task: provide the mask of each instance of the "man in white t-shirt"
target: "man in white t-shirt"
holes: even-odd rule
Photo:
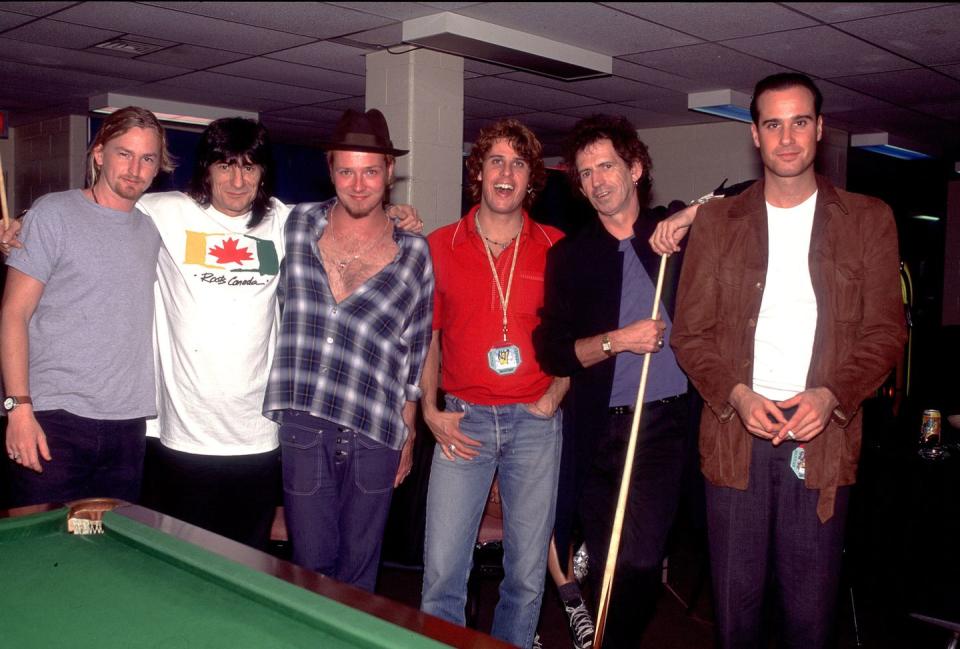
[[[155,334],[158,418],[149,422],[143,501],[145,505],[255,547],[266,548],[279,494],[277,426],[261,415],[260,409],[276,335],[276,287],[283,250],[283,229],[289,208],[272,197],[275,165],[266,128],[242,117],[216,120],[201,134],[189,193],[171,192],[143,195],[138,207],[153,218],[163,240],[157,268]]]
[[[846,192],[813,172],[817,146],[822,133],[821,95],[813,81],[799,73],[782,73],[765,78],[756,85],[751,107],[753,140],[764,164],[764,177],[737,197],[703,204],[691,233],[682,271],[672,341],[679,363],[705,400],[700,430],[701,468],[706,478],[707,516],[718,648],[765,646],[761,631],[768,575],[773,575],[785,647],[821,648],[831,646],[849,491],[856,477],[862,425],[860,404],[881,385],[901,355],[906,334],[898,278],[899,259],[896,228],[890,208],[875,198]]]
[[[155,336],[158,404],[158,419],[149,422],[143,504],[254,547],[266,548],[279,495],[280,475],[276,424],[260,413],[277,334],[277,302],[275,297],[284,243],[283,232],[290,208],[273,197],[275,165],[266,127],[243,118],[226,118],[213,122],[200,137],[189,193],[171,192],[144,195],[138,206],[155,221],[163,241],[157,268]],[[403,216],[399,227],[422,228],[422,223],[410,208],[393,208],[393,214]]]

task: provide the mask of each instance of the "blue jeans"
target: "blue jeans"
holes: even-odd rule
[[[544,583],[548,544],[553,525],[561,443],[560,412],[547,419],[530,413],[524,404],[485,406],[471,404],[447,394],[445,410],[465,412],[459,426],[463,433],[481,443],[478,456],[471,460],[447,460],[438,447],[434,453],[427,499],[422,610],[460,625],[465,623],[466,588],[480,521],[494,476],[498,474],[504,522],[504,578],[500,586],[500,597],[494,616],[492,635],[520,647],[531,647],[539,615]]]
[[[295,563],[371,592],[375,586],[384,529],[389,509],[400,453],[353,430],[303,412],[289,410],[284,413],[279,435],[281,449],[285,518]]]
[[[83,498],[110,497],[137,503],[140,494],[146,439],[144,419],[111,420],[86,418],[61,410],[37,411],[34,416],[44,432],[52,458],[49,463],[41,458],[42,474],[17,465],[11,468],[11,500],[14,507],[44,503],[62,503]]]

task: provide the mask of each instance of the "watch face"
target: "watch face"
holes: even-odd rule
[[[16,404],[16,400],[12,397],[6,397],[3,402],[3,406],[6,411],[10,411],[14,408]]]

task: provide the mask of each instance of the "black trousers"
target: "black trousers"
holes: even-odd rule
[[[14,507],[45,503],[64,503],[82,498],[101,497],[116,498],[136,503],[140,496],[144,462],[145,419],[141,418],[122,420],[93,419],[79,416],[64,410],[36,411],[36,419],[44,432],[52,461],[40,460],[44,472],[38,473],[10,461],[11,503]]]
[[[685,454],[695,438],[689,395],[666,403],[654,402],[644,404],[612,595],[604,636],[604,646],[613,649],[639,646],[642,633],[654,613],[660,586],[661,566],[680,496]],[[633,414],[611,415],[606,428],[598,431],[599,439],[580,502],[580,514],[589,555],[588,581],[596,610],[600,592]]]
[[[233,456],[192,454],[167,448],[156,438],[148,438],[145,464],[142,503],[147,507],[261,550],[267,549],[276,507],[280,504],[281,482],[279,451]]]
[[[706,484],[708,533],[716,620],[717,648],[724,649],[765,647],[763,618],[766,595],[771,585],[775,595],[772,599],[780,608],[782,623],[780,648],[815,649],[832,646],[845,526],[850,487],[838,487],[833,518],[821,524],[816,512],[819,491],[807,489],[790,467],[790,456],[799,445],[787,442],[775,448],[769,441],[754,438],[748,487],[745,491]]]

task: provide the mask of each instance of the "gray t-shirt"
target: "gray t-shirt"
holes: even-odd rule
[[[31,394],[36,411],[62,409],[83,417],[99,419],[124,419],[156,415],[152,337],[155,280],[160,237],[153,222],[138,210],[128,213],[101,207],[87,200],[79,189],[47,195],[37,200],[24,219],[20,249],[13,249],[6,264],[44,283],[44,290],[29,326],[29,374]]]

